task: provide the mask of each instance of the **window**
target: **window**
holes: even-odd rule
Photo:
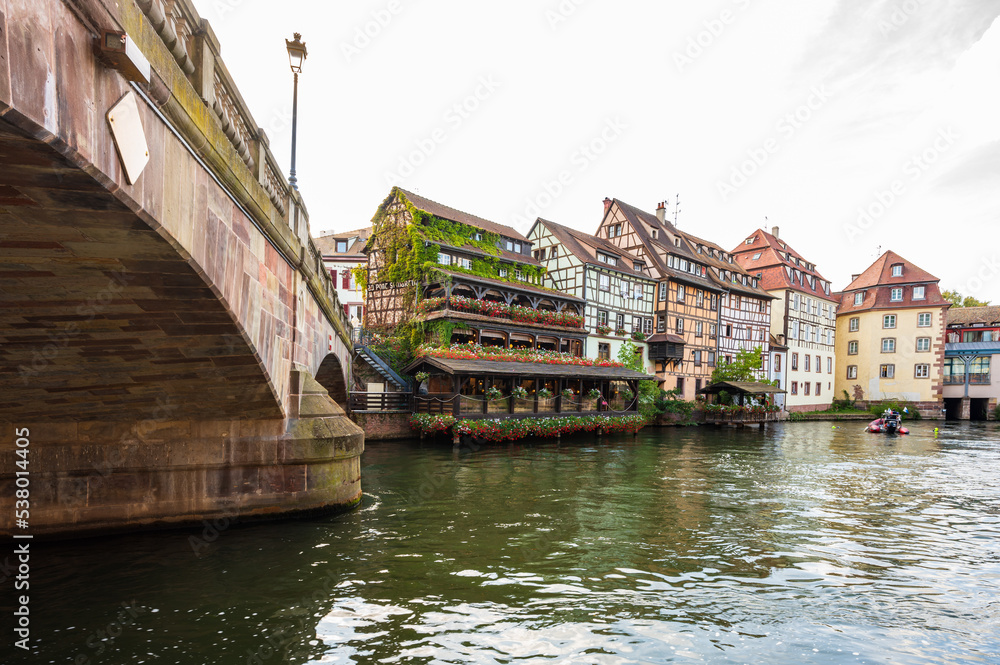
[[[811,383],[809,382],[803,382],[803,387],[804,395],[808,396],[810,393]]]
[[[881,345],[881,353],[895,353],[895,338],[883,338]]]
[[[625,315],[620,313],[616,315],[616,330],[624,330],[625,324]]]
[[[684,331],[684,320],[679,317],[676,320],[675,329],[677,334],[682,335]]]
[[[523,253],[522,252],[522,247],[521,243],[517,242],[513,243],[513,252],[519,254]]]
[[[633,323],[632,328],[633,332],[642,332],[642,318],[638,316],[633,316]]]
[[[657,315],[657,332],[665,332],[666,328],[666,315]]]
[[[679,392],[680,392],[682,396],[684,393],[684,385],[685,381],[684,377],[678,377],[677,379],[677,383],[676,387]]]
[[[913,289],[912,300],[921,300],[925,299],[925,286],[914,286]]]
[[[894,378],[894,364],[884,364],[880,366],[880,378],[886,378],[890,379]]]
[[[792,395],[797,395],[798,393],[798,382],[796,381],[791,381],[790,391]]]
[[[916,352],[926,352],[930,351],[931,341],[931,337],[920,337],[916,339]]]
[[[855,305],[859,305],[863,304],[864,294],[864,292],[859,292],[854,294],[854,303]]]
[[[676,297],[677,302],[683,303],[685,300],[685,287],[682,285],[678,285],[677,290],[677,299]]]
[[[481,232],[477,231],[475,232],[474,232],[472,236],[475,241],[482,241],[483,237]]]
[[[828,375],[833,373],[833,358],[831,357],[827,357],[827,371]]]
[[[605,263],[611,266],[617,266],[618,260],[616,257],[605,254],[599,252],[597,255],[598,261]]]
[[[849,341],[848,344],[848,355],[858,355],[858,341]]]
[[[753,254],[752,259],[753,260],[757,260],[761,258],[762,252],[757,252]]]
[[[733,334],[733,328],[732,324],[727,323],[725,329],[725,336],[728,338],[732,338]]]
[[[814,315],[818,315],[819,314],[818,305],[818,301],[816,300],[812,300],[814,301],[811,301],[810,309],[812,314]]]
[[[708,358],[707,364],[710,366],[714,367],[715,365],[716,353],[713,351],[709,351],[707,352]]]
[[[916,364],[914,374],[915,378],[929,378],[929,371],[930,365],[925,363],[921,364]]]
[[[818,396],[821,394],[821,384],[820,382],[816,382],[815,387],[815,395]]]
[[[894,277],[898,277],[903,275],[903,264],[895,264],[891,266],[891,275]]]
[[[598,325],[603,326],[608,326],[609,316],[608,311],[600,310],[597,317],[598,321]]]
[[[696,321],[695,336],[698,337],[702,337],[703,335],[703,322],[699,321],[697,323]]]
[[[643,331],[645,335],[649,335],[653,333],[653,318],[645,318],[643,324]]]
[[[696,301],[697,307],[702,308],[704,307],[704,293],[702,290],[698,290],[696,294]]]
[[[644,300],[644,286],[640,283],[635,283],[633,289],[633,299],[638,300]]]
[[[792,325],[789,334],[789,339],[799,339],[799,334],[800,322],[796,320],[797,321],[792,321]]]
[[[822,372],[822,367],[821,358],[818,354],[815,357],[815,370],[818,374]]]
[[[336,253],[346,253],[348,245],[347,240],[336,240]]]
[[[610,291],[610,279],[609,275],[605,274],[599,274],[599,290],[604,291]]]
[[[801,309],[801,298],[799,294],[793,294],[792,309],[797,310]]]
[[[849,365],[847,368],[847,379],[856,379],[858,375],[858,367],[855,365]]]
[[[899,287],[891,289],[890,301],[894,302],[898,302],[903,300],[903,289]]]
[[[799,353],[791,353],[791,370],[798,370],[799,361],[798,363]]]
[[[810,337],[810,326],[807,324],[802,324],[802,337],[801,337],[803,341],[809,341]]]
[[[438,253],[438,263],[442,265],[451,265],[451,256],[445,253]]]
[[[550,260],[558,257],[558,247],[553,245],[550,249],[549,256]]]
[[[896,315],[892,314],[888,314],[883,316],[883,329],[894,329],[896,326]]]
[[[849,321],[849,332],[857,332],[859,329],[860,321],[859,317],[852,317]]]
[[[711,309],[712,311],[716,311],[718,307],[717,295],[716,294],[712,294],[711,299]]]
[[[608,237],[617,237],[621,235],[622,228],[622,224],[616,224],[608,226]]]
[[[781,372],[781,355],[776,353],[774,356],[774,364],[773,362],[775,372]]]
[[[715,339],[717,336],[717,328],[715,323],[709,325],[709,334],[711,339]]]
[[[694,350],[693,353],[694,365],[697,366],[701,366],[701,353],[703,353],[699,350]]]
[[[932,317],[931,313],[928,312],[924,313],[918,313],[918,327],[930,327]]]
[[[500,267],[502,268],[499,268],[498,273],[501,278],[506,277],[507,277],[508,273],[508,268],[504,267]]]
[[[525,280],[525,275],[519,270],[515,270],[514,275],[516,280],[523,281]]]
[[[463,268],[471,270],[472,268],[472,262],[470,259],[464,258],[460,258],[460,264]]]
[[[667,299],[667,282],[661,282],[659,285],[659,300],[664,301]]]
[[[734,300],[734,308],[737,309],[741,309],[741,298],[740,296],[736,296]]]
[[[619,281],[619,289],[622,297],[627,298],[629,294],[630,290],[630,284],[625,281]]]
[[[807,354],[804,354],[804,371],[809,373],[810,369],[810,362],[811,356]]]
[[[633,261],[633,266],[635,271],[641,273],[645,272],[645,267],[643,262],[637,261]]]
[[[598,343],[598,360],[610,360],[610,343]]]

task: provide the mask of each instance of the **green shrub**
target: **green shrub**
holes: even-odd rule
[[[886,409],[891,409],[900,413],[904,419],[915,420],[921,420],[921,415],[917,407],[909,403],[904,402],[902,403],[894,401],[886,401],[879,403],[874,403],[869,406],[868,412],[876,416],[881,416]]]
[[[804,413],[798,412],[789,412],[789,421],[804,421],[806,418]]]

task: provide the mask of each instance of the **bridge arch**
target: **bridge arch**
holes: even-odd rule
[[[347,408],[348,397],[344,366],[337,354],[329,353],[324,357],[317,370],[314,378],[328,391],[329,396],[343,408]]]

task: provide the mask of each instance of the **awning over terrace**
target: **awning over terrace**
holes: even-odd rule
[[[723,391],[733,394],[763,395],[768,394],[785,394],[786,391],[769,384],[753,382],[730,382],[719,382],[705,387],[698,391],[699,394],[711,394],[716,395]]]
[[[413,361],[403,372],[411,375],[423,368],[424,364],[441,370],[450,375],[485,375],[556,377],[583,379],[597,379],[626,381],[633,380],[656,380],[655,376],[622,367],[587,366],[568,364],[554,364],[535,362],[523,362],[469,359],[456,359],[425,356]]]

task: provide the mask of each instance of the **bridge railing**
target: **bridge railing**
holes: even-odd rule
[[[322,257],[310,235],[308,215],[301,197],[288,183],[269,147],[268,136],[255,120],[220,55],[220,44],[208,21],[200,17],[192,0],[134,0],[177,66],[180,72],[158,72],[173,100],[163,103],[164,110],[230,192],[256,220],[260,228],[288,262],[304,272],[305,281],[330,320],[338,328],[345,343],[350,344],[350,325],[329,275],[322,265]],[[204,113],[189,102],[199,99],[204,103],[225,138],[226,147],[215,144],[219,133],[204,126]],[[196,97],[190,94],[187,84],[193,89]],[[162,62],[157,57],[150,62]]]

